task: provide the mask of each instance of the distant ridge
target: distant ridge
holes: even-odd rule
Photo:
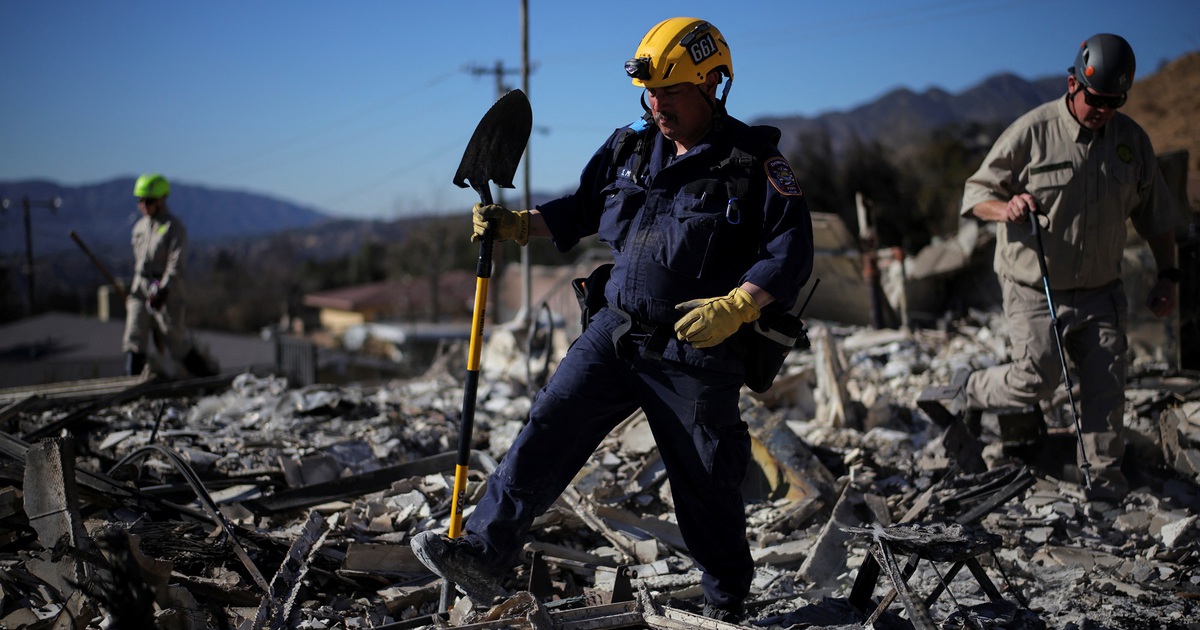
[[[804,135],[823,131],[828,134],[835,154],[840,154],[857,139],[866,142],[878,141],[888,149],[899,150],[927,139],[931,131],[949,124],[1007,124],[1033,107],[1065,93],[1065,76],[1028,81],[1010,73],[1004,73],[989,78],[957,95],[935,87],[919,93],[906,88],[895,89],[871,102],[843,112],[832,112],[813,117],[767,117],[754,120],[753,124],[766,124],[778,127],[783,132],[780,147],[786,156],[795,151]]]
[[[49,254],[76,246],[68,237],[71,230],[76,230],[90,247],[128,247],[132,224],[140,216],[132,193],[136,177],[129,176],[99,183],[79,186],[64,186],[47,180],[30,180],[0,183],[0,198],[10,199],[10,206],[0,217],[0,253],[23,252],[25,248],[22,200],[26,195],[35,202],[59,197],[63,205],[55,211],[40,208],[31,212],[34,255]],[[285,230],[308,227],[332,220],[328,215],[317,210],[261,194],[218,189],[172,180],[169,207],[187,226],[190,240],[197,244],[219,240],[270,235]]]
[[[1135,119],[1151,137],[1157,153],[1184,151],[1188,152],[1189,178],[1189,204],[1192,211],[1200,214],[1200,123],[1200,54],[1200,50],[1182,56],[1165,64],[1153,74],[1137,82],[1123,111]]]
[[[825,130],[836,154],[845,150],[856,139],[878,143],[894,153],[927,141],[934,130],[951,124],[1005,126],[1028,110],[1065,93],[1065,76],[1028,80],[1006,72],[988,78],[956,95],[936,87],[919,93],[903,88],[892,90],[873,101],[846,111],[824,113],[815,117],[793,116],[762,117],[747,122],[775,125],[782,130],[781,149],[790,157],[799,145],[801,134]],[[387,222],[335,219],[322,211],[261,194],[217,189],[172,180],[171,208],[185,221],[196,246],[212,243],[227,244],[289,231],[308,233],[296,251],[327,255],[354,250],[363,239],[404,232],[405,227]],[[130,176],[90,185],[66,186],[42,179],[0,183],[0,198],[10,198],[12,205],[0,215],[0,256],[12,256],[25,250],[20,199],[27,194],[31,199],[63,198],[63,206],[55,213],[38,209],[33,221],[34,253],[39,256],[74,248],[67,234],[76,229],[93,248],[111,248],[115,254],[128,255],[129,230],[138,215],[131,193],[135,177]],[[1148,131],[1158,151],[1190,150],[1193,207],[1200,203],[1200,125],[1194,124],[1200,114],[1200,51],[1176,59],[1137,81],[1125,110]],[[561,194],[534,191],[533,198],[537,203]]]

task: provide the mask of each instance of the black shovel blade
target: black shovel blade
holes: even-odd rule
[[[532,110],[526,95],[519,89],[508,92],[493,104],[478,124],[468,144],[454,178],[454,183],[463,189],[469,185],[479,193],[483,202],[492,203],[488,182],[492,181],[502,188],[514,188],[513,179],[529,138],[532,126]]]

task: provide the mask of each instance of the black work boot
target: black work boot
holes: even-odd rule
[[[181,362],[184,367],[195,377],[200,378],[215,376],[216,372],[211,368],[203,356],[193,348],[184,357]]]
[[[1119,466],[1102,468],[1091,468],[1091,488],[1085,490],[1085,495],[1089,502],[1096,503],[1103,503],[1115,506],[1122,504],[1129,493],[1129,484]]]
[[[732,624],[740,624],[744,618],[744,607],[740,602],[738,603],[720,607],[706,602],[703,609],[702,614],[705,617]]]
[[[146,363],[146,355],[143,353],[128,351],[125,354],[125,376],[132,376],[140,375],[144,370]]]
[[[500,586],[498,577],[486,569],[483,561],[475,555],[474,550],[469,543],[460,538],[453,539],[435,532],[427,531],[419,534],[412,539],[411,546],[416,557],[434,573],[451,582],[462,592],[476,604],[491,605],[496,598],[506,596],[505,592]]]
[[[968,411],[968,402],[967,385],[972,369],[968,367],[957,367],[953,373],[950,387],[954,390],[955,394],[951,404],[951,412],[961,417]]]

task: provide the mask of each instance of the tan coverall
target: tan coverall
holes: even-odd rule
[[[123,344],[123,351],[146,354],[151,333],[161,340],[174,359],[181,362],[192,350],[193,346],[185,328],[186,293],[183,275],[188,243],[187,231],[181,221],[164,206],[155,216],[142,216],[134,226],[132,232],[132,244],[135,260],[135,274],[126,304],[127,315]],[[147,300],[154,282],[158,282],[159,290],[167,289],[167,298],[161,309],[155,310],[148,307]]]

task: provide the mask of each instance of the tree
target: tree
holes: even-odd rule
[[[406,276],[426,278],[428,282],[430,312],[426,314],[430,322],[441,319],[439,286],[441,276],[447,271],[462,268],[469,265],[470,240],[460,217],[431,217],[414,223],[408,234],[400,243],[392,245],[388,250],[385,264],[389,277],[398,278]]]
[[[840,189],[845,210],[841,212],[843,220],[857,233],[858,224],[855,195],[861,192],[877,210],[873,219],[879,248],[899,246],[909,253],[914,253],[930,242],[930,230],[918,208],[917,199],[920,182],[910,173],[895,166],[889,158],[887,152],[878,141],[865,142],[855,137],[847,151],[845,162],[840,172]]]
[[[387,275],[384,267],[385,249],[384,245],[376,242],[369,241],[362,244],[357,254],[351,259],[348,273],[350,284],[363,284],[383,280]]]
[[[1003,129],[1001,124],[984,125],[979,123],[946,125],[934,131],[928,143],[913,150],[912,159],[908,161],[919,185],[917,203],[935,235],[950,235],[957,231],[959,223],[959,214],[964,185],[967,178],[978,169],[992,142]]]
[[[831,140],[827,131],[822,127],[819,131],[803,132],[798,136],[798,150],[788,158],[804,191],[810,211],[817,212],[838,213],[844,209],[844,197],[838,183],[837,166]]]

